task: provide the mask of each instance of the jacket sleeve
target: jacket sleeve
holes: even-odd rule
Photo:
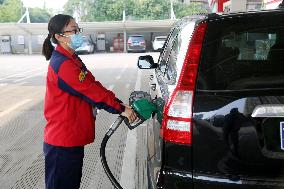
[[[90,71],[88,71],[90,75],[90,76],[94,82],[96,82],[98,86],[104,87],[103,86],[100,82],[96,81],[95,77],[94,77]],[[116,98],[116,101],[120,103],[123,103],[120,99]],[[109,92],[114,93],[112,91],[108,90]]]
[[[125,108],[115,96],[114,93],[106,89],[100,82],[96,81],[91,77],[87,75],[82,81],[79,80],[79,76],[82,70],[70,60],[66,60],[61,66],[58,73],[58,84],[59,88],[68,93],[79,97],[86,101],[92,105],[100,109],[103,109],[111,113],[116,114],[120,114],[124,112]],[[88,74],[92,74],[89,71]]]

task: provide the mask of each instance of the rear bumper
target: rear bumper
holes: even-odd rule
[[[194,184],[194,189],[283,189],[284,187],[284,182],[282,181],[274,181],[254,180],[240,180],[242,179],[237,180],[233,180],[226,178],[220,178],[209,176],[194,176],[193,180]]]
[[[128,46],[127,50],[133,52],[139,52],[146,51],[146,47],[142,46]]]
[[[193,189],[193,184],[192,175],[189,173],[167,169],[162,171],[161,171],[158,177],[157,188],[160,189],[185,189],[183,188],[189,189]]]
[[[245,180],[235,179],[221,178],[216,176],[210,175],[204,175],[194,176],[190,173],[182,172],[168,169],[161,172],[158,179],[157,186],[158,189],[185,189],[183,188],[190,189],[284,189],[284,181],[271,181],[251,180]]]

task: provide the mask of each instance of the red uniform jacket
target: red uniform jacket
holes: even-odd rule
[[[76,54],[72,55],[62,47],[59,44],[52,54],[46,79],[46,93],[45,98],[44,113],[47,123],[44,132],[44,141],[49,144],[56,146],[70,147],[86,145],[94,141],[95,121],[92,110],[93,106],[99,109],[103,109],[114,114],[119,114],[123,112],[125,108],[112,92],[103,87],[86,68],[84,64],[80,60]]]

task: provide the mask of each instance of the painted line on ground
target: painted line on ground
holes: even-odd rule
[[[18,83],[18,85],[24,85],[28,83],[29,82],[20,82],[22,83]]]
[[[31,99],[26,99],[16,104],[2,112],[0,112],[0,117],[2,117],[10,113],[15,110],[21,106],[22,106],[27,103],[31,101]]]
[[[135,178],[136,162],[136,158],[137,134],[136,129],[132,130],[128,130],[126,142],[126,146],[124,152],[123,162],[121,175],[120,179],[120,183],[123,188],[134,189],[135,187]],[[140,90],[141,86],[141,72],[142,71],[138,70],[137,78],[136,80],[135,89],[136,91]]]
[[[38,72],[34,74],[31,74],[31,75],[18,79],[13,81],[14,83],[28,79],[39,75],[43,74],[43,72]]]
[[[7,83],[7,85],[4,85],[1,90],[1,92],[0,90],[1,94],[7,93],[7,95],[9,95],[14,92],[14,90],[18,88],[20,86],[17,84],[11,83]]]
[[[23,72],[18,73],[6,76],[7,77],[0,78],[0,81],[14,77],[22,75],[28,73],[33,72],[38,70],[42,70],[40,69],[36,68],[38,69],[34,69]]]
[[[127,65],[124,65],[123,70],[122,68],[118,76],[115,77],[115,80],[120,80],[124,72],[127,68]]]

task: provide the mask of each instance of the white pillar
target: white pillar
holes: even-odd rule
[[[127,34],[125,26],[124,28],[124,51],[126,54],[127,50]]]
[[[32,53],[32,34],[28,34],[28,51],[31,56]]]
[[[124,27],[124,36],[123,34],[124,38],[124,51],[126,54],[127,50],[127,44],[126,46],[127,42],[127,35],[125,23],[126,21],[126,12],[124,9],[123,14],[123,21],[124,25],[123,23]]]
[[[171,20],[175,20],[176,19],[175,14],[173,8],[173,1],[171,0],[170,1],[171,6],[170,4],[171,12]]]

